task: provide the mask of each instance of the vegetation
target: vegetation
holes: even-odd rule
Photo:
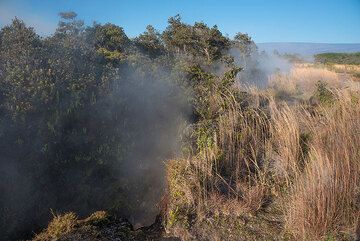
[[[207,75],[203,69],[221,74],[227,72],[222,85],[227,87],[238,70],[227,53],[233,42],[219,31],[216,26],[210,28],[203,23],[196,23],[192,26],[182,22],[179,16],[171,17],[167,29],[161,34],[149,25],[144,33],[133,39],[128,38],[121,27],[111,24],[87,26],[72,12],[60,14],[61,20],[54,36],[40,37],[19,19],[14,19],[11,25],[0,30],[0,151],[0,169],[5,181],[0,183],[1,196],[0,203],[0,231],[4,240],[23,238],[45,225],[49,218],[50,209],[62,212],[74,211],[80,216],[84,216],[96,210],[107,210],[114,214],[128,218],[135,223],[150,224],[159,211],[156,207],[165,186],[163,161],[178,154],[180,130],[188,122],[195,122],[201,116],[208,115],[213,80],[200,78],[202,74]]]
[[[274,50],[273,54],[290,62],[290,63],[297,64],[304,63],[306,62],[301,55],[297,54],[286,53],[282,54],[280,53],[276,50]]]
[[[355,236],[355,231],[359,214],[359,155],[358,151],[359,145],[357,131],[360,127],[359,118],[359,90],[344,91],[335,90],[331,82],[324,81],[313,85],[313,95],[304,100],[301,96],[292,96],[296,101],[292,99],[274,99],[272,91],[252,92],[251,99],[254,103],[242,107],[234,95],[223,95],[212,102],[216,105],[226,104],[220,108],[210,108],[219,111],[212,121],[212,128],[199,126],[195,133],[198,151],[186,158],[170,161],[167,165],[169,195],[167,231],[186,240],[329,240],[352,240]],[[307,80],[298,80],[303,86]]]
[[[0,172],[6,182],[0,182],[0,231],[4,240],[31,238],[31,231],[37,232],[33,240],[160,240],[163,236],[178,237],[182,240],[350,240],[355,238],[360,215],[360,192],[360,107],[359,86],[351,80],[343,81],[338,74],[327,69],[314,66],[298,65],[285,74],[280,71],[269,77],[269,86],[245,88],[242,84],[257,83],[259,76],[265,76],[257,62],[259,55],[255,44],[247,34],[238,33],[233,40],[223,35],[216,26],[210,27],[203,23],[187,24],[182,22],[180,16],[171,17],[164,32],[160,33],[150,25],[144,33],[132,39],[127,36],[121,27],[111,24],[85,26],[73,12],[60,13],[61,20],[54,35],[42,38],[18,19],[0,30]],[[55,210],[63,215],[54,214],[48,227],[38,232],[49,220],[49,210]],[[136,230],[125,218],[140,226],[151,223],[160,214],[153,225]],[[101,210],[84,219],[77,218],[87,216],[97,210]]]
[[[87,218],[82,220],[79,220],[74,213],[66,213],[62,215],[55,215],[47,228],[33,239],[35,241],[61,240],[74,241],[82,240],[101,241],[106,241],[118,239],[135,241],[140,240],[158,240],[161,238],[162,228],[159,222],[155,223],[149,227],[136,230],[133,227],[127,220],[114,218],[103,211],[99,211],[94,213]],[[177,240],[175,239],[164,239],[161,240]]]
[[[360,52],[356,52],[358,53],[324,53],[315,55],[315,62],[323,63],[338,64],[342,64],[359,65],[360,63]]]

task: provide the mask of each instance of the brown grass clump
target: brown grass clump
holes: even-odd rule
[[[301,135],[299,119],[298,118],[299,110],[292,108],[287,105],[280,107],[272,99],[270,106],[272,119],[271,120],[272,151],[271,153],[273,161],[273,171],[278,182],[286,182],[287,186],[289,186],[291,182],[300,172],[302,159],[304,154],[302,149],[301,140]]]
[[[295,236],[305,240],[320,240],[326,238],[339,236],[343,237],[350,233],[354,233],[355,225],[360,213],[359,193],[360,179],[360,104],[347,94],[341,94],[336,102],[336,106],[319,110],[317,117],[309,120],[307,124],[311,134],[311,141],[309,145],[309,157],[303,174],[296,181],[293,187],[292,193],[287,201],[288,202],[286,214],[286,228],[292,232]]]
[[[269,136],[269,128],[266,114],[259,109],[253,107],[242,110],[232,95],[218,98],[218,103],[227,103],[220,113],[211,129],[207,125],[205,129],[200,123],[195,129],[195,134],[199,153],[191,157],[179,160],[172,160],[167,163],[167,174],[169,197],[169,203],[167,215],[167,229],[174,234],[186,239],[193,237],[191,233],[183,234],[187,231],[212,217],[230,216],[235,217],[245,213],[254,213],[261,209],[265,203],[268,195],[267,182],[267,169],[265,160],[267,143]]]
[[[85,219],[79,220],[75,213],[72,212],[66,213],[62,215],[52,212],[53,218],[49,224],[46,229],[45,229],[34,237],[33,241],[41,241],[56,240],[64,237],[68,234],[73,233],[81,227],[100,226],[104,224],[108,224],[110,222],[109,218],[111,217],[104,211],[95,212]],[[74,234],[69,240],[78,240],[77,235],[78,234]],[[91,228],[86,230],[89,235],[93,234],[92,233]]]
[[[109,220],[109,214],[107,212],[103,211],[97,211],[93,213],[89,216],[89,217],[83,220],[80,220],[79,223],[88,223],[96,225],[98,224],[107,223]]]
[[[46,229],[35,237],[33,240],[36,241],[43,241],[52,240],[60,237],[61,236],[70,232],[74,229],[77,223],[77,216],[72,212],[67,213],[63,215],[59,215],[52,212],[53,216],[53,218]]]

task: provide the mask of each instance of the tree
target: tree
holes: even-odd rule
[[[250,58],[253,53],[256,53],[257,49],[257,48],[254,42],[248,34],[240,33],[240,32],[235,35],[232,46],[237,49],[238,49],[242,58],[244,66],[246,63],[246,59]]]
[[[229,47],[229,40],[221,34],[216,25],[210,28],[204,23],[195,23],[193,26],[182,23],[179,15],[177,15],[169,19],[169,24],[163,34],[163,38],[168,50],[173,51],[177,53],[189,54],[196,57],[204,58],[209,63],[220,59],[222,55]]]
[[[220,59],[222,55],[228,48],[229,44],[229,40],[225,37],[222,34],[218,29],[216,25],[211,28],[209,28],[206,24],[202,23],[195,23],[194,28],[193,26],[197,45],[194,51],[202,53],[206,58],[208,62]]]
[[[104,56],[109,60],[120,60],[124,59],[127,51],[131,44],[129,39],[122,28],[113,24],[108,23],[104,25],[95,25],[95,47],[98,53]]]
[[[181,22],[181,18],[180,15],[176,15],[176,16],[169,18],[168,23],[169,24],[166,29],[163,33],[162,37],[168,50],[172,52],[178,53],[178,54],[182,52],[182,53],[187,54],[188,52],[188,48],[191,47],[194,42],[192,29],[190,25],[184,24],[185,23]]]
[[[78,20],[76,19],[77,15],[75,12],[62,12],[58,14],[61,18],[61,19],[58,24],[58,27],[56,31],[56,34],[60,34],[76,35],[81,34],[84,29],[84,23],[82,20]]]
[[[146,31],[134,39],[135,43],[138,47],[152,58],[155,58],[159,56],[165,52],[165,50],[164,46],[162,42],[161,36],[158,31],[156,31],[154,27],[150,25],[149,24],[146,28],[147,31]]]
[[[32,108],[31,97],[36,89],[37,79],[41,73],[35,70],[41,67],[41,61],[39,58],[39,50],[41,46],[40,40],[32,28],[25,26],[24,22],[16,18],[12,22],[12,24],[3,28],[1,32],[1,44],[0,48],[1,66],[1,74],[2,78],[0,79],[1,91],[1,95],[5,98],[2,103],[2,107],[7,109],[13,114],[21,113]]]

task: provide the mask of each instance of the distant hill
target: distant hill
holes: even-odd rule
[[[299,54],[305,56],[311,56],[316,54],[333,52],[331,53],[343,53],[360,52],[360,43],[349,44],[345,44],[339,43],[340,44],[318,43],[307,43],[285,42],[270,42],[268,43],[256,43],[260,51],[265,51],[271,54],[275,50],[282,54],[287,53],[294,53]]]

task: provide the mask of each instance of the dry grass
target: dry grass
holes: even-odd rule
[[[308,120],[306,124],[311,134],[311,140],[309,144],[309,152],[306,166],[304,172],[300,174],[293,186],[291,194],[287,200],[286,219],[286,226],[295,236],[304,240],[320,240],[330,237],[343,236],[349,233],[354,233],[356,222],[359,216],[360,205],[359,201],[360,195],[359,191],[360,183],[360,103],[348,94],[340,94],[334,107],[320,109],[315,117]]]
[[[347,73],[350,74],[356,73],[360,73],[360,65],[354,65],[338,64],[334,64],[330,65],[332,69],[336,71],[337,72]]]
[[[54,213],[53,214],[53,218],[46,229],[35,237],[33,240],[36,241],[42,241],[53,240],[59,238],[59,237],[72,231],[75,227],[77,223],[77,217],[74,213],[70,212],[63,215],[58,215]]]
[[[196,155],[182,160],[172,160],[167,163],[167,174],[169,197],[167,224],[167,229],[174,234],[181,236],[184,240],[194,236],[186,232],[192,226],[199,226],[202,222],[216,217],[225,216],[237,217],[245,213],[255,213],[262,208],[268,195],[267,180],[267,169],[265,159],[269,136],[268,116],[258,109],[252,107],[242,111],[240,106],[232,95],[217,97],[217,102],[220,106],[225,103],[227,108],[223,108],[215,122],[214,130],[210,133],[202,133],[202,126],[195,127],[198,133],[197,144],[201,147]],[[211,237],[201,237],[205,239]]]
[[[167,165],[167,178],[169,186],[168,222],[167,231],[188,240],[201,238],[211,240],[222,240],[224,233],[221,227],[218,231],[211,229],[208,237],[202,224],[221,217],[226,227],[246,214],[265,213],[267,219],[274,219],[275,215],[267,211],[267,206],[281,206],[283,225],[282,233],[266,234],[268,239],[283,240],[285,236],[291,240],[348,240],[353,238],[360,213],[360,113],[359,92],[333,90],[333,103],[316,106],[289,105],[275,102],[271,97],[266,113],[255,106],[248,109],[241,109],[232,96],[223,97],[222,102],[228,105],[217,118],[215,131],[202,140],[205,144],[197,154],[181,160],[172,160]],[[232,233],[234,229],[240,230],[244,235],[248,232],[245,225],[230,228],[227,232]],[[253,240],[260,240],[266,237],[245,236]],[[206,235],[200,237],[196,233]]]
[[[345,76],[356,82],[360,82],[360,65],[355,65],[337,64],[332,64],[327,67],[331,70],[341,74],[343,76]]]
[[[88,218],[82,220],[78,220],[78,218],[75,213],[72,212],[66,213],[62,215],[52,212],[53,218],[46,229],[41,232],[34,237],[33,241],[43,241],[56,240],[61,237],[72,232],[81,224],[94,225],[105,223],[108,221],[108,214],[104,211],[97,211],[89,216]]]
[[[287,105],[279,107],[273,99],[270,103],[271,117],[271,136],[272,148],[271,152],[273,163],[273,171],[276,177],[277,182],[281,183],[285,182],[288,187],[291,182],[300,172],[302,164],[300,162],[303,158],[304,153],[303,152],[301,142],[301,135],[299,119],[300,111],[295,108],[291,108]]]
[[[347,82],[341,81],[338,74],[325,68],[321,68],[312,66],[305,67],[302,65],[295,65],[290,71],[289,73],[277,73],[269,76],[269,87],[274,90],[276,96],[284,99],[288,98],[295,97],[302,99],[308,99],[314,92],[316,90],[317,84],[320,81],[327,84],[331,88],[342,88],[346,87]]]

